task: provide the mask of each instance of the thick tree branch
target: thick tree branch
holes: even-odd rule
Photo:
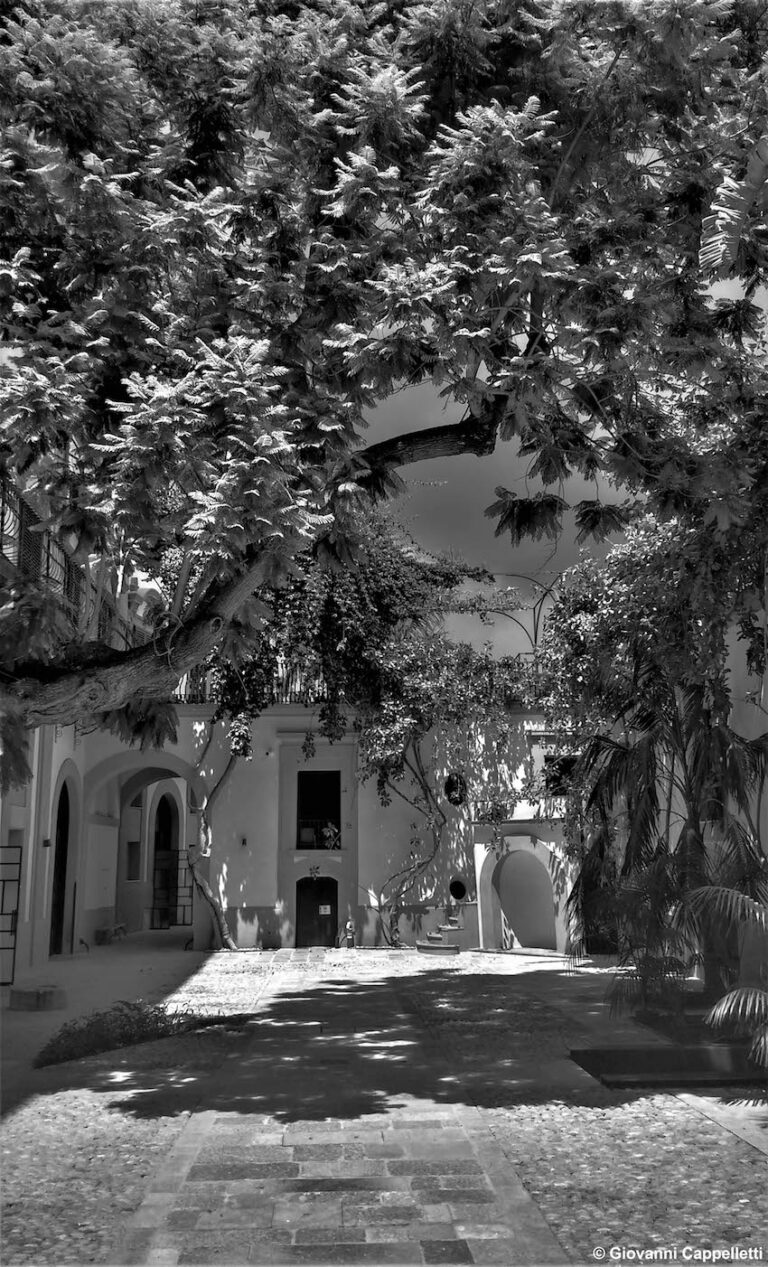
[[[209,594],[208,600],[192,621],[141,647],[127,651],[109,650],[99,647],[83,654],[76,666],[44,666],[7,686],[0,694],[0,708],[21,717],[28,727],[49,724],[68,725],[94,713],[119,709],[136,696],[158,699],[172,696],[182,676],[202,661],[215,647],[232,617],[263,580],[265,557],[261,552],[241,574]]]
[[[369,446],[356,455],[371,469],[371,476],[360,480],[364,484],[382,471],[434,458],[472,454],[485,457],[494,451],[498,429],[504,409],[495,404],[482,418],[467,418],[455,424],[445,424],[406,433]]]

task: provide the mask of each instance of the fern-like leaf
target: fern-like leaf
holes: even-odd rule
[[[562,528],[562,515],[568,504],[555,494],[538,493],[534,498],[518,498],[516,494],[503,487],[497,487],[495,491],[497,500],[484,511],[486,517],[499,519],[494,532],[497,537],[509,532],[513,545],[518,545],[526,538],[538,540],[544,537],[554,539]]]
[[[577,543],[581,544],[590,537],[602,542],[611,534],[623,531],[628,521],[628,514],[622,507],[615,505],[607,505],[597,500],[585,501],[578,502],[575,508],[575,519],[577,530]]]
[[[723,272],[735,262],[744,224],[751,208],[768,178],[768,135],[761,138],[750,154],[744,179],[738,182],[729,176],[725,177],[716,194],[711,213],[703,219],[699,259],[701,269],[709,273]]]

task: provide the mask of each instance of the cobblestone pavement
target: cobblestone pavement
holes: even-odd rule
[[[467,1263],[535,1264],[595,1261],[594,1250],[672,1249],[738,1249],[768,1251],[768,1121],[737,1131],[719,1099],[716,1113],[700,1097],[609,1092],[567,1058],[569,1049],[607,1038],[601,981],[593,972],[569,974],[561,961],[467,954],[441,961],[408,953],[338,952],[215,955],[171,997],[172,1005],[251,1019],[237,1028],[154,1044],[71,1066],[69,1088],[25,1106],[9,1121],[9,1157],[25,1162],[14,1170],[10,1240],[3,1224],[6,1263],[302,1264]],[[43,1229],[40,1207],[48,1195],[58,1225]],[[624,1025],[617,1038],[637,1042],[638,1030]]]

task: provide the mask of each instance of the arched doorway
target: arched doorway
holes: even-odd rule
[[[296,891],[296,947],[333,947],[336,942],[338,919],[338,884],[335,878],[324,876],[304,877],[297,882]]]
[[[70,825],[70,799],[67,785],[65,781],[61,787],[56,817],[54,861],[51,906],[49,955],[62,954],[64,941]]]
[[[556,950],[557,946],[553,888],[551,878],[544,864],[533,854],[523,850],[515,850],[501,859],[494,872],[493,881],[507,925],[522,947]]]
[[[179,816],[175,802],[169,795],[163,794],[158,801],[155,813],[154,842],[153,886],[151,916],[151,929],[165,929],[182,922],[178,917],[179,897]]]

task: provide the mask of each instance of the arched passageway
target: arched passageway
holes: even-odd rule
[[[180,862],[179,849],[179,813],[174,801],[168,794],[163,794],[158,801],[155,811],[152,889],[151,928],[160,929],[191,922],[191,908],[188,919],[186,907],[191,905],[191,884],[186,875],[186,867]]]
[[[530,852],[516,849],[501,859],[495,869],[492,882],[497,894],[506,925],[522,947],[556,950],[557,946],[553,886],[546,866]]]

